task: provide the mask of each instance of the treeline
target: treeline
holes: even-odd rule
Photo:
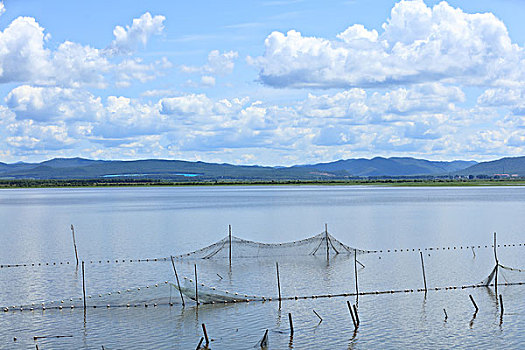
[[[404,178],[406,179],[394,178],[374,178],[372,179],[332,180],[331,181],[321,180],[274,180],[270,181],[263,179],[258,180],[236,179],[215,179],[195,181],[173,181],[158,179],[91,179],[63,180],[51,179],[47,180],[33,179],[8,179],[0,180],[0,188],[58,188],[65,187],[69,188],[78,187],[129,187],[140,186],[144,187],[151,186],[198,186],[221,185],[378,185],[401,186],[459,186],[494,185],[525,185],[525,179],[452,179]]]

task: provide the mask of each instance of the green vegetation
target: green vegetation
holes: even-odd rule
[[[308,180],[284,180],[280,181],[252,180],[221,180],[199,181],[187,181],[179,182],[163,180],[145,179],[97,179],[75,180],[38,180],[25,179],[21,180],[0,180],[0,188],[63,188],[86,187],[132,187],[139,186],[143,187],[162,186],[226,186],[249,185],[343,185],[354,186],[358,185],[414,187],[434,186],[432,187],[447,186],[521,186],[525,185],[525,179],[518,179],[514,180],[508,179],[432,179],[375,179],[322,181]]]

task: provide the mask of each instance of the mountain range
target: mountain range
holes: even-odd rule
[[[191,180],[216,180],[220,179],[243,180],[323,180],[368,177],[423,177],[467,175],[482,176],[493,176],[497,174],[515,174],[521,177],[525,176],[525,157],[505,158],[488,162],[462,161],[434,161],[405,157],[394,157],[390,158],[377,157],[370,159],[350,159],[324,163],[298,165],[286,167],[248,166],[239,165],[154,159],[127,161],[92,160],[81,158],[57,158],[37,163],[25,163],[21,162],[10,164],[0,163],[0,179],[66,179],[133,178],[165,179],[186,181]]]

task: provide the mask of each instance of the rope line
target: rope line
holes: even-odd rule
[[[491,248],[495,247],[492,245],[469,245],[467,246],[454,246],[417,248],[385,249],[373,251],[365,251],[368,253],[395,253],[408,252],[431,251],[446,251]],[[150,258],[128,259],[106,259],[85,261],[86,264],[123,263],[161,262],[170,260],[169,256],[159,258]],[[60,261],[58,262],[49,262],[27,263],[0,264],[0,268],[29,267],[56,266],[65,265],[74,265],[74,262],[66,261]],[[525,243],[513,243],[511,244],[498,244],[497,248],[525,247]],[[255,258],[252,256],[242,257],[235,257],[238,258]],[[184,256],[177,256],[176,259],[184,259]]]
[[[428,288],[426,291],[424,288],[414,289],[402,289],[392,290],[355,292],[332,294],[323,294],[307,296],[294,296],[282,297],[281,300],[299,300],[325,298],[331,298],[361,296],[368,296],[390,294],[431,292],[440,291],[462,290],[471,288],[494,287],[494,284],[485,285],[481,284],[472,284],[474,285],[453,286]],[[41,311],[56,309],[60,310],[65,309],[84,309],[81,306],[70,304],[64,300],[38,304],[33,302],[31,305],[19,306],[12,306],[0,308],[5,313],[10,312],[43,310]],[[112,308],[127,308],[146,307],[151,306],[155,307],[160,306],[173,306],[179,303],[175,303],[170,300],[169,302],[141,302],[122,304],[93,305],[86,307],[90,309],[103,308],[109,309]],[[248,297],[230,300],[206,302],[200,302],[200,304],[225,304],[249,302],[263,302],[279,301],[279,297],[266,297],[250,296],[238,293],[226,292],[231,294]],[[525,282],[506,282],[496,284],[499,286],[520,286],[525,285]],[[158,283],[153,286],[139,287],[125,290],[128,292],[143,288],[158,287]],[[81,297],[68,299],[70,302],[75,300],[82,301]],[[97,295],[101,297],[111,293]],[[164,283],[169,284],[166,280]],[[92,296],[87,297],[92,299]]]

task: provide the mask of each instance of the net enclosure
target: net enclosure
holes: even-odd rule
[[[185,259],[189,258],[198,259],[217,259],[240,258],[274,257],[283,256],[305,256],[309,255],[330,256],[341,254],[357,254],[374,253],[377,251],[366,250],[362,250],[348,246],[344,244],[326,231],[305,239],[283,243],[264,243],[247,240],[231,235],[231,234],[217,242],[205,247],[192,252],[176,256],[177,259]]]

